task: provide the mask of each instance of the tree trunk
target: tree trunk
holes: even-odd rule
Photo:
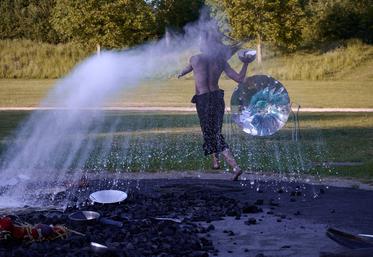
[[[165,34],[165,38],[166,46],[168,47],[170,45],[171,37],[169,30],[166,28]]]
[[[97,44],[97,55],[100,55],[101,49],[100,44]]]
[[[257,60],[260,65],[262,62],[262,48],[261,41],[261,37],[258,33],[257,49]]]

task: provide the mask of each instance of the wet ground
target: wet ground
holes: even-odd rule
[[[90,180],[87,188],[78,192],[71,188],[56,195],[50,203],[57,202],[66,197],[70,198],[69,206],[64,213],[49,211],[18,211],[19,218],[30,223],[63,224],[70,228],[85,234],[85,236],[74,235],[66,240],[27,244],[1,244],[0,249],[0,256],[170,256],[271,256],[275,257],[290,256],[319,256],[320,252],[330,252],[343,251],[343,247],[326,237],[325,233],[328,226],[354,233],[373,234],[373,191],[350,188],[321,185],[313,185],[301,182],[274,181],[270,180],[261,181],[249,179],[237,182],[219,179],[184,178],[180,179],[156,179],[128,180],[122,179],[113,185],[111,180]],[[123,223],[123,228],[97,223],[91,224],[71,223],[66,216],[78,209],[99,211],[102,215]],[[91,205],[86,200],[89,194],[99,189],[109,188],[128,191],[129,198],[120,204],[98,205]],[[90,242],[96,242],[108,246],[110,251],[96,252],[90,248]],[[178,218],[181,222],[156,220],[157,217]]]

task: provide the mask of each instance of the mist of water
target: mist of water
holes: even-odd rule
[[[199,39],[202,31],[216,31],[215,21],[202,19],[196,23],[185,27],[185,32],[181,35],[175,35],[124,51],[104,51],[99,55],[94,55],[88,58],[78,65],[64,78],[57,82],[46,98],[41,102],[40,107],[48,107],[59,108],[46,111],[36,111],[18,128],[5,152],[1,157],[0,175],[2,185],[13,185],[9,191],[3,196],[5,200],[0,200],[0,205],[9,206],[9,199],[13,199],[13,203],[29,204],[38,181],[47,181],[51,184],[58,184],[65,180],[75,181],[81,177],[81,173],[87,160],[94,155],[99,159],[105,159],[111,152],[113,145],[113,135],[118,123],[114,120],[108,121],[100,109],[118,93],[134,87],[148,79],[173,76],[186,65],[186,57],[199,51]],[[99,132],[104,126],[109,128],[105,130],[109,135],[97,145],[97,138],[88,135]],[[26,186],[33,183],[32,189]]]
[[[150,171],[152,163],[160,170],[169,163],[183,163],[186,170],[190,167],[204,169],[204,160],[200,155],[201,150],[195,142],[202,139],[198,128],[196,133],[189,133],[188,138],[183,134],[164,137],[150,136],[145,134],[122,136],[119,140],[116,134],[125,119],[136,124],[129,126],[132,130],[150,128],[159,128],[159,124],[150,118],[130,119],[130,115],[109,117],[102,109],[112,98],[125,91],[135,87],[149,79],[171,77],[181,70],[187,62],[187,58],[200,50],[200,33],[216,31],[215,21],[201,19],[197,23],[187,26],[183,35],[168,34],[167,38],[123,51],[105,51],[98,55],[91,56],[75,67],[73,71],[57,83],[46,98],[42,102],[39,106],[57,108],[46,111],[35,111],[22,124],[14,134],[7,149],[0,158],[0,187],[8,189],[0,197],[0,207],[13,207],[25,205],[43,206],[44,202],[38,201],[38,190],[77,182],[87,169],[99,179],[108,177],[108,170],[115,172],[128,171]],[[290,142],[290,131],[286,130],[273,140],[253,138],[240,131],[233,125],[229,115],[227,115],[223,133],[238,161],[246,171],[267,172],[274,166],[280,176],[300,177],[312,161],[314,155],[322,156],[324,152],[324,142],[316,135],[316,147],[298,142]],[[249,186],[258,186],[252,182]],[[175,145],[176,141],[184,144]]]

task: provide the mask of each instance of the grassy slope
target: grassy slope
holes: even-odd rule
[[[283,80],[337,80],[357,67],[362,63],[373,58],[373,46],[362,43],[356,40],[352,40],[343,42],[334,43],[327,49],[300,51],[290,54],[282,54],[274,53],[270,47],[264,47],[263,53],[264,59],[261,65],[254,63],[253,66],[254,70],[262,73],[271,74],[278,79]],[[9,78],[26,79],[59,78],[67,74],[71,68],[93,52],[81,46],[73,44],[65,44],[55,45],[35,42],[27,40],[0,40],[0,79]],[[229,61],[233,67],[238,68],[241,64],[236,55]],[[185,53],[185,62],[187,62],[188,56],[193,53]]]
[[[282,80],[286,79],[289,80],[339,80],[347,74],[352,72],[357,68],[361,68],[361,65],[373,60],[373,46],[369,45],[365,45],[357,41],[351,41],[346,43],[346,45],[326,52],[321,51],[307,52],[297,52],[293,54],[272,58],[265,62],[260,69]]]
[[[289,92],[292,101],[304,107],[346,107],[373,108],[373,102],[371,98],[373,94],[373,46],[367,45],[354,41],[346,42],[345,47],[335,49],[326,53],[316,52],[311,53],[301,52],[286,56],[267,58],[264,62],[262,68],[255,65],[250,66],[249,74],[260,73],[271,75],[281,80]],[[5,67],[16,72],[29,72],[22,67],[31,67],[31,71],[49,72],[55,67],[66,65],[63,70],[57,71],[60,75],[66,73],[78,59],[84,57],[84,52],[75,45],[64,45],[56,46],[45,44],[38,45],[30,41],[0,41],[0,71],[4,73]],[[175,79],[164,81],[151,81],[128,91],[124,90],[115,100],[106,105],[113,106],[169,106],[186,107],[191,106],[190,99],[194,92],[194,83],[192,79],[175,80]],[[26,107],[37,106],[40,101],[53,86],[54,80],[22,80],[2,79],[0,83],[0,107]],[[226,100],[228,104],[235,82],[222,79],[220,83],[222,88],[226,90]],[[232,65],[239,69],[240,64],[235,55],[232,61]],[[309,78],[302,80],[294,80],[294,78]],[[322,80],[309,80],[311,79],[324,79]],[[12,64],[16,67],[9,68]]]
[[[63,44],[55,45],[51,44],[34,42],[29,40],[0,40],[0,78],[25,78],[23,79],[35,78],[39,79],[46,78],[58,78],[66,74],[79,62],[89,54],[87,51],[80,46],[72,44]]]

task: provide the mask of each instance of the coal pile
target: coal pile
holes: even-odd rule
[[[222,192],[212,190],[208,188],[191,186],[187,189],[160,187],[157,192],[147,193],[140,190],[133,190],[129,192],[129,197],[123,202],[119,204],[100,204],[90,205],[88,201],[80,201],[81,205],[72,202],[65,212],[51,211],[37,211],[19,214],[17,218],[32,224],[63,224],[70,229],[84,234],[84,236],[72,234],[67,239],[41,242],[25,243],[9,243],[0,245],[0,256],[13,257],[28,256],[32,257],[45,256],[121,256],[125,257],[156,256],[178,256],[193,257],[212,256],[217,254],[212,241],[208,239],[208,232],[214,229],[214,225],[204,226],[197,223],[201,221],[208,223],[212,221],[221,219],[226,216],[233,216],[240,219],[242,213],[260,212],[261,209],[248,203],[243,204],[234,199],[224,196]],[[86,223],[73,222],[69,220],[68,215],[78,210],[88,210],[100,212],[101,216],[123,223],[121,227],[103,224],[97,221]],[[91,241],[107,246],[109,248],[99,250],[91,247]],[[77,200],[84,196],[79,196],[74,198]],[[158,218],[174,218],[168,220]]]

